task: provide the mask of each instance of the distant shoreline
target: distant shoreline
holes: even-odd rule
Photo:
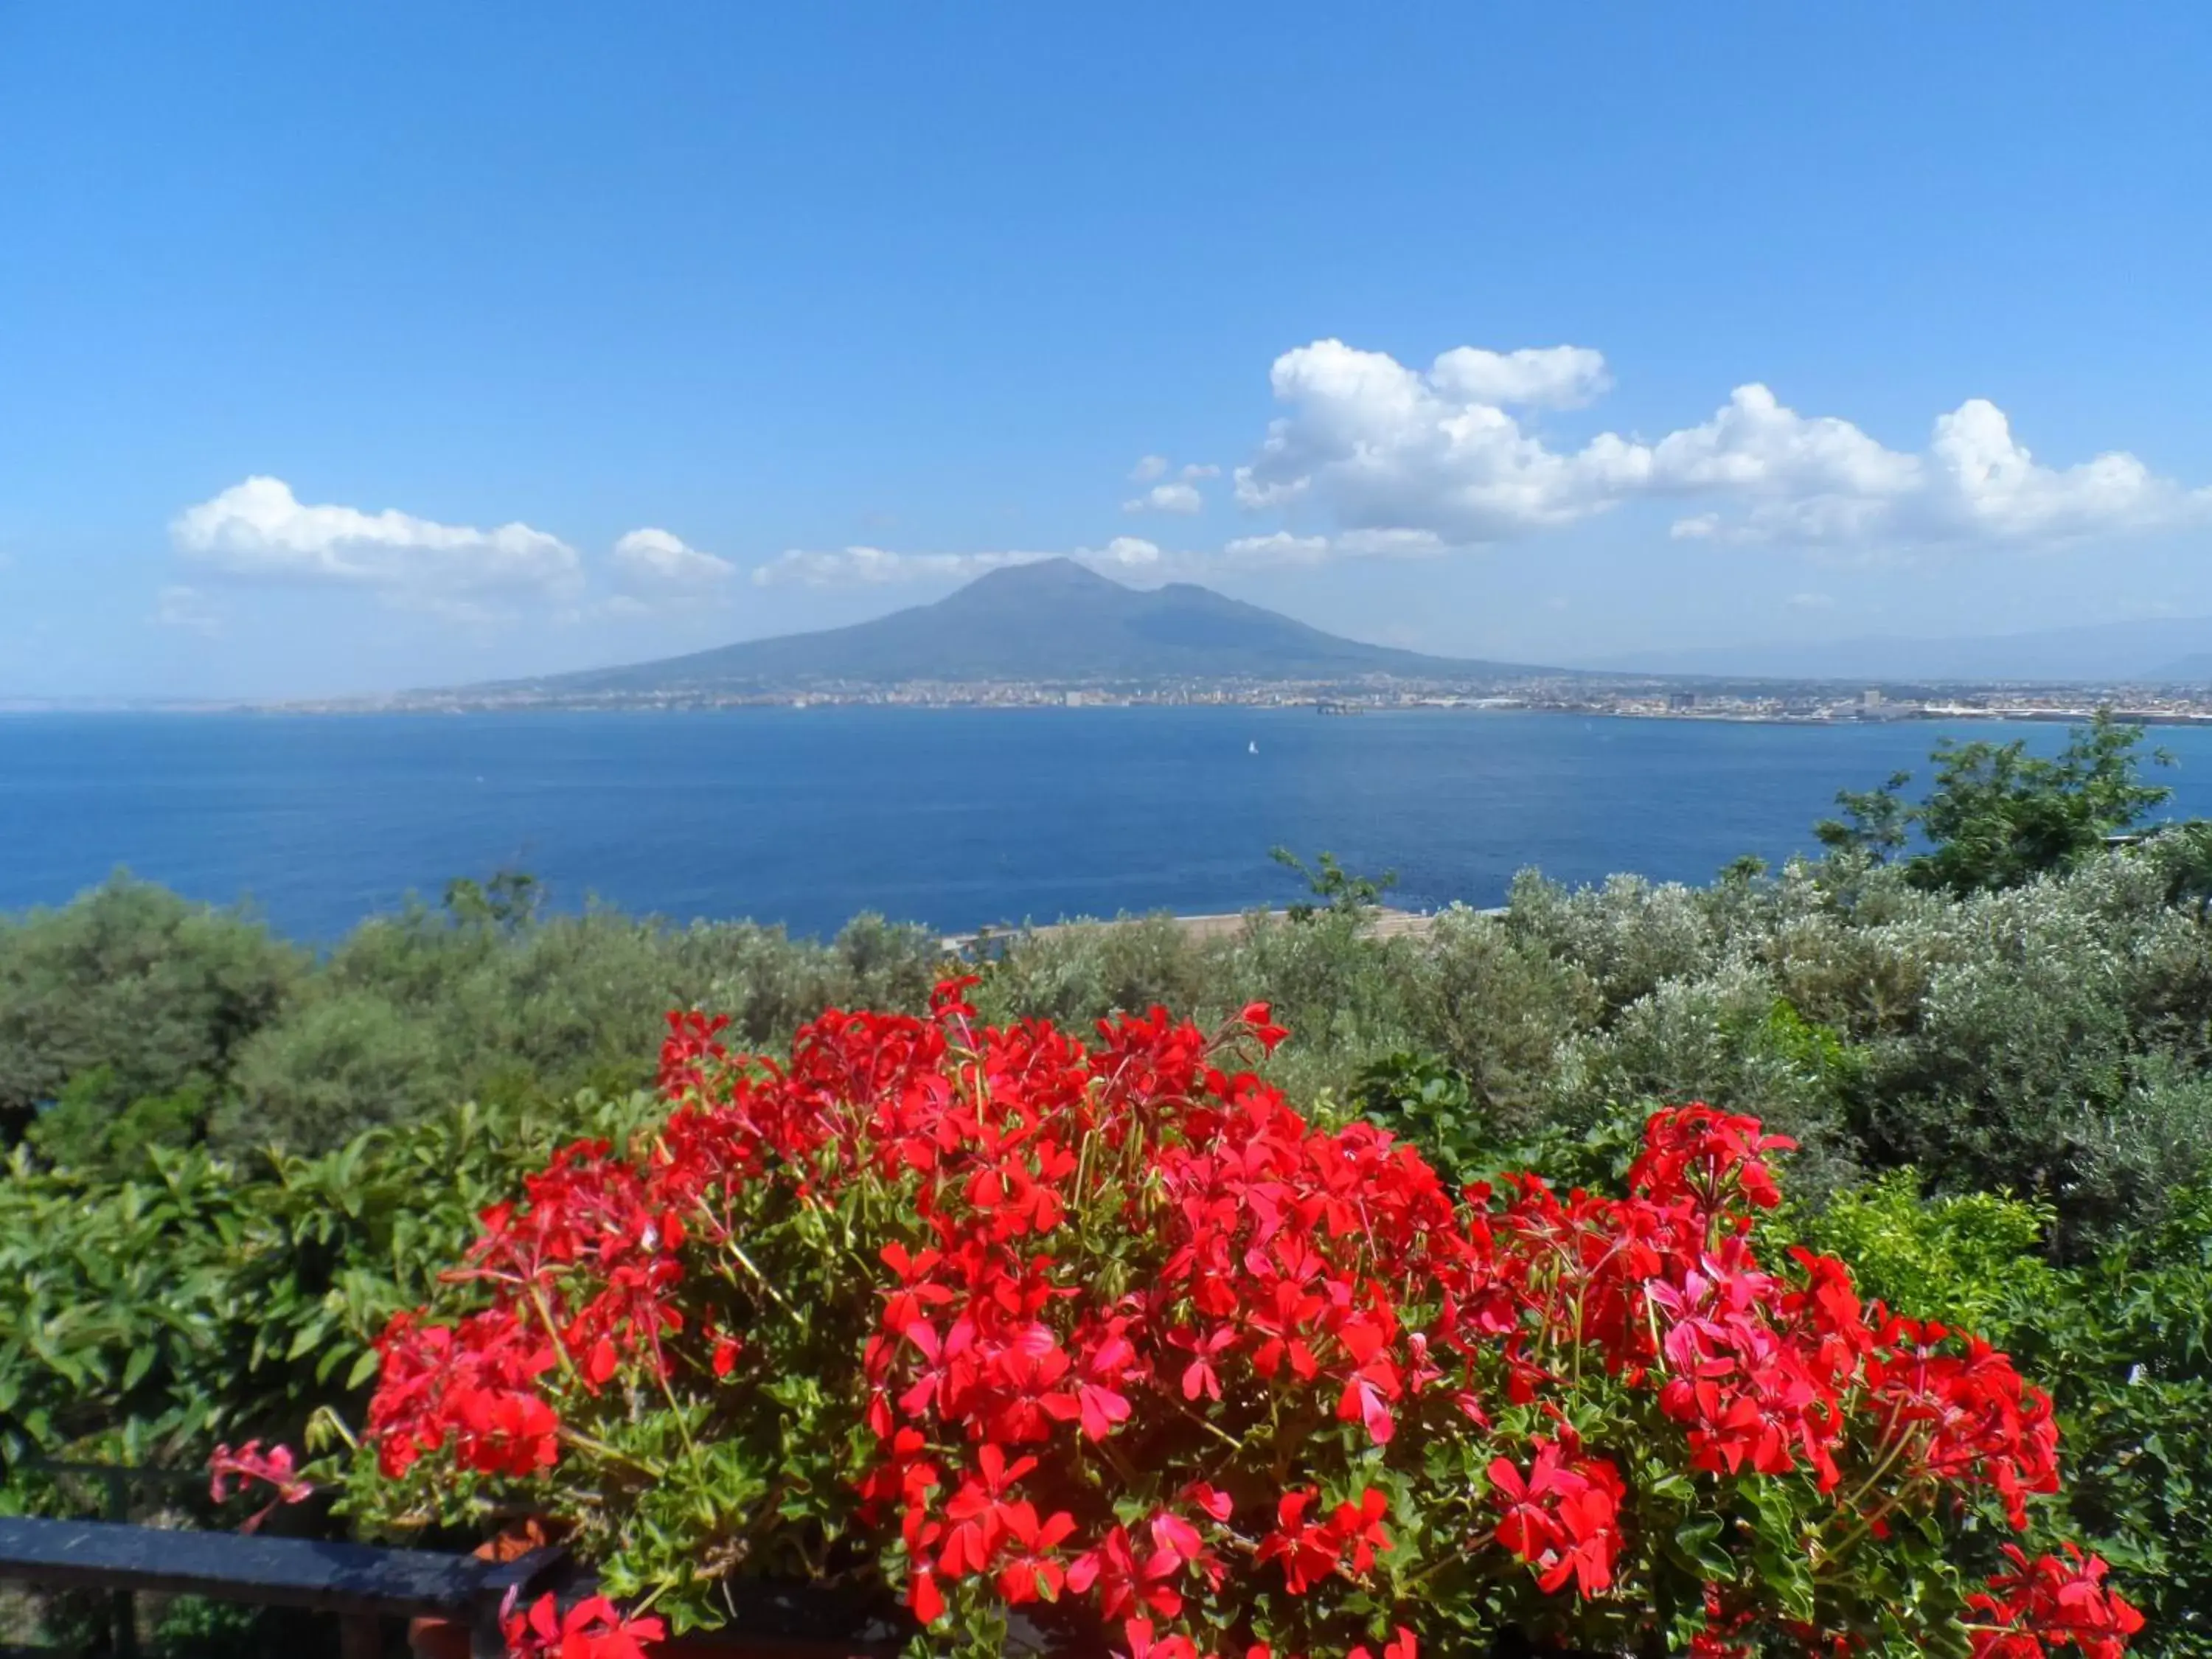
[[[347,719],[381,716],[432,718],[592,714],[673,716],[752,712],[806,714],[830,709],[930,714],[983,712],[1042,714],[1128,710],[1238,710],[1266,714],[1316,713],[1327,716],[1536,714],[1607,720],[1816,727],[1956,720],[2053,724],[2081,723],[2103,707],[2128,723],[2156,726],[2212,726],[2212,694],[2201,703],[2145,707],[2115,699],[2063,702],[2021,700],[1988,707],[1951,702],[1886,702],[1870,708],[1845,701],[1813,709],[1712,706],[1673,708],[1633,706],[1640,698],[1589,702],[1468,697],[1346,703],[1338,699],[1212,701],[1102,696],[1066,702],[1043,700],[805,698],[696,702],[493,703],[356,700],[179,702],[0,702],[0,718],[104,717]]]

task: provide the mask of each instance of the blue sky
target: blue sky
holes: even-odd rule
[[[2177,5],[1173,7],[0,3],[0,696],[287,695],[371,690],[617,661],[881,613],[1010,558],[1077,550],[1127,580],[1197,579],[1340,630],[1439,651],[1551,661],[1734,641],[1985,632],[2211,610],[2212,7]]]

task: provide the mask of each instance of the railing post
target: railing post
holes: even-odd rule
[[[135,1594],[127,1589],[118,1589],[111,1595],[109,1603],[112,1648],[118,1659],[137,1659]],[[112,1522],[128,1524],[130,1519],[126,1471],[118,1468],[104,1470],[101,1478],[106,1489],[107,1518]]]
[[[470,1636],[470,1659],[506,1659],[507,1651],[498,1605],[487,1600],[478,1605],[471,1622]]]

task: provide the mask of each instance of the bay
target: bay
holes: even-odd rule
[[[122,866],[199,899],[252,902],[283,933],[324,944],[415,891],[434,901],[447,878],[526,868],[567,908],[592,900],[682,920],[750,918],[823,934],[864,909],[944,929],[1157,909],[1206,913],[1294,900],[1299,884],[1267,859],[1270,846],[1333,852],[1358,872],[1399,871],[1398,904],[1497,903],[1523,866],[1578,884],[1620,872],[1702,882],[1733,857],[1807,852],[1835,793],[1918,766],[1938,736],[2021,738],[2046,753],[2064,741],[2059,726],[1914,721],[1800,726],[1492,712],[1414,711],[1326,719],[1307,710],[1227,708],[957,710],[836,708],[702,713],[359,716],[50,714],[0,717],[0,912],[62,902]],[[2175,752],[2173,813],[2212,815],[2212,729],[2160,728],[2153,741]]]

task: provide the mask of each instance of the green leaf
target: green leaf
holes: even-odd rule
[[[158,1358],[158,1350],[150,1345],[141,1345],[131,1351],[125,1366],[121,1381],[121,1389],[126,1394],[137,1387],[152,1369]]]

